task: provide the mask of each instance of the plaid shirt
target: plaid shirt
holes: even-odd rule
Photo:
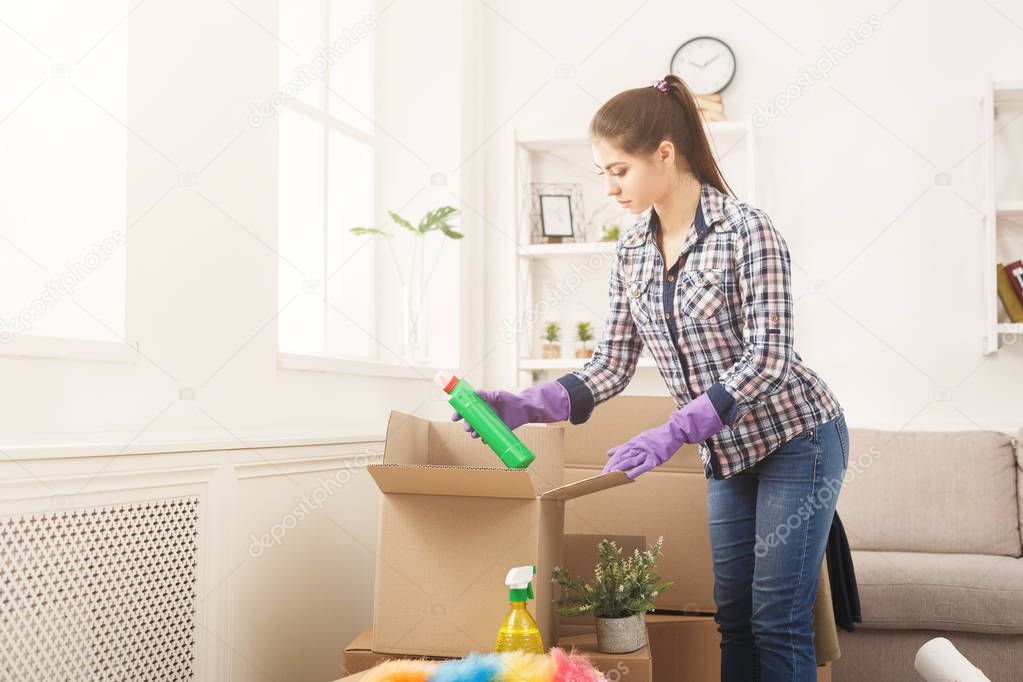
[[[633,377],[642,348],[648,347],[678,408],[707,391],[725,427],[698,445],[706,477],[727,478],[750,467],[796,435],[835,417],[843,409],[825,382],[805,364],[793,347],[793,304],[790,279],[790,258],[787,244],[765,213],[703,182],[694,225],[683,243],[678,263],[667,273],[655,236],[659,220],[653,209],[620,237],[610,277],[609,316],[593,357],[580,369],[558,378],[571,395],[571,424],[586,422],[595,406],[621,392]]]

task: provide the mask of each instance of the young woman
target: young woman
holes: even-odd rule
[[[849,444],[843,409],[825,382],[805,364],[793,347],[793,306],[788,245],[763,211],[733,197],[715,161],[693,96],[680,78],[670,74],[652,86],[623,91],[603,105],[589,124],[593,153],[607,193],[640,217],[618,242],[610,276],[610,314],[593,358],[578,370],[519,392],[478,390],[511,429],[530,422],[587,421],[596,405],[621,392],[633,377],[641,349],[648,346],[678,408],[664,425],[655,427],[612,449],[604,472],[622,470],[631,479],[664,463],[685,443],[698,443],[708,485],[708,513],[714,575],[715,620],[721,635],[721,679],[727,682],[817,680],[811,612],[835,505],[848,462]]]

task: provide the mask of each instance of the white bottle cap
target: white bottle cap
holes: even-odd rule
[[[447,370],[442,369],[437,372],[434,379],[435,382],[440,388],[445,389],[454,377],[453,373]]]

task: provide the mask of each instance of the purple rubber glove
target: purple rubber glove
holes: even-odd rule
[[[632,479],[662,464],[672,457],[681,446],[687,443],[698,443],[721,430],[724,426],[709,396],[705,393],[672,414],[666,424],[644,431],[627,442],[608,451],[609,460],[602,473],[613,471],[625,471],[628,478]]]
[[[546,423],[567,420],[570,415],[570,399],[566,388],[555,380],[530,386],[518,394],[506,391],[477,389],[476,394],[483,398],[506,425],[513,430],[524,424],[531,423]],[[479,438],[479,434],[466,421],[463,428],[474,438]],[[462,420],[462,415],[455,410],[451,417],[452,421]]]

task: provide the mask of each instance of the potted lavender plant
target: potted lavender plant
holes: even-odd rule
[[[654,599],[660,593],[674,585],[673,581],[658,584],[660,579],[656,571],[656,557],[662,553],[663,537],[643,553],[636,548],[632,556],[623,559],[621,547],[615,542],[603,538],[598,546],[599,558],[594,570],[593,582],[585,582],[571,575],[562,567],[554,567],[552,580],[562,588],[562,597],[556,601],[559,615],[570,616],[593,613],[596,619],[597,648],[604,653],[624,653],[637,650],[647,643],[645,613],[654,609]]]

